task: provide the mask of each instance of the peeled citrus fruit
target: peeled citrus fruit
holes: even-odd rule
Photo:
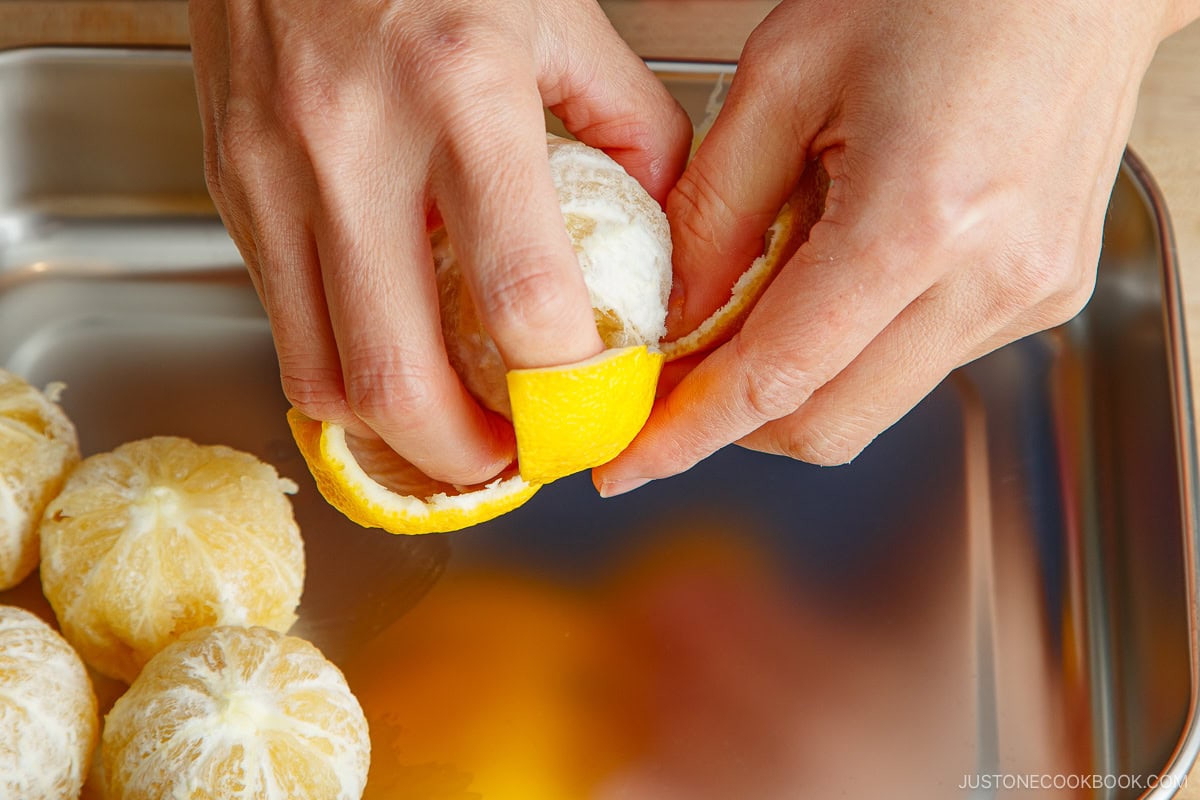
[[[189,630],[215,625],[261,625],[285,632],[295,620],[304,577],[303,545],[288,497],[296,486],[252,455],[222,446],[204,446],[178,437],[155,437],[122,445],[111,452],[91,456],[80,463],[46,511],[41,527],[43,589],[67,638],[95,670],[129,683],[152,655]]]
[[[159,800],[166,797],[194,800],[359,800],[366,781],[370,758],[369,732],[362,710],[339,670],[308,642],[263,628],[221,627],[190,632],[155,656],[106,717],[102,745],[103,776],[109,800]]]
[[[643,345],[655,349],[666,332],[667,303],[672,284],[670,231],[664,212],[635,179],[603,152],[582,143],[547,134],[549,163],[564,222],[589,294],[599,334],[608,349]],[[512,419],[519,410],[511,407],[505,367],[496,346],[480,322],[474,302],[466,288],[453,247],[443,228],[433,234],[431,241],[438,281],[444,339],[450,359],[470,391],[488,408]],[[553,368],[569,372],[578,365]]]
[[[66,473],[80,460],[76,431],[56,401],[62,385],[53,385],[42,393],[14,374],[0,369],[0,591],[18,585],[37,565],[39,556],[37,528],[45,506],[61,487]]]
[[[449,357],[469,390],[483,405],[513,420],[518,448],[517,468],[482,486],[460,487],[434,481],[374,444],[348,445],[340,426],[309,419],[296,410],[288,414],[292,430],[322,493],[330,503],[359,524],[400,533],[445,532],[485,521],[525,503],[543,483],[607,462],[628,445],[647,420],[663,359],[656,346],[666,331],[667,302],[671,287],[671,239],[664,212],[639,184],[605,153],[578,142],[548,135],[549,162],[566,228],[587,286],[600,336],[609,349],[582,363],[544,369],[507,371],[496,346],[483,327],[462,276],[452,242],[442,228],[430,237],[438,284],[444,337]]]
[[[26,610],[0,605],[0,797],[27,800],[74,800],[78,797],[89,768],[98,733],[97,703],[84,665],[72,647],[46,623]]]

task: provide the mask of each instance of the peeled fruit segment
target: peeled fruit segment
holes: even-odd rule
[[[46,623],[26,610],[0,605],[0,797],[27,800],[73,800],[78,797],[88,771],[98,736],[97,702],[84,665],[70,645]]]
[[[189,630],[216,625],[261,625],[285,632],[295,620],[304,578],[303,544],[287,493],[295,492],[295,485],[253,455],[222,446],[204,446],[179,437],[152,437],[87,458],[74,470],[61,492],[48,506],[41,527],[43,589],[67,638],[90,666],[110,677],[130,682],[154,654]]]
[[[454,531],[494,518],[523,504],[540,488],[540,484],[530,483],[512,471],[483,486],[461,487],[433,480],[389,450],[382,442],[361,441],[354,447],[342,426],[311,419],[294,408],[286,415],[294,437],[320,491],[327,501],[354,522],[367,527],[377,527],[399,535]]]
[[[363,712],[340,671],[307,641],[263,628],[222,627],[192,631],[154,657],[106,717],[102,746],[103,771],[108,800],[159,800],[165,798],[240,800],[291,800],[310,797],[325,800],[359,800],[365,787],[370,757],[369,731]]]
[[[81,458],[75,428],[56,401],[62,385],[54,385],[41,392],[13,373],[0,369],[0,591],[16,586],[35,569],[39,559],[38,523],[48,502],[60,489],[66,474]]]

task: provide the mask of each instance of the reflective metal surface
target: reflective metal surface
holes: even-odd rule
[[[295,501],[308,552],[308,579],[296,633],[310,638],[343,667],[369,715],[374,745],[371,798],[827,798],[1138,798],[1165,768],[1176,781],[1193,761],[1191,580],[1195,569],[1194,452],[1177,305],[1163,213],[1136,162],[1128,160],[1115,189],[1096,296],[1080,318],[1059,329],[1018,342],[956,373],[850,466],[826,470],[728,447],[687,474],[602,502],[584,474],[556,483],[507,517],[459,534],[405,538],[355,527],[318,497],[287,432],[270,335],[252,288],[204,193],[199,134],[187,55],[171,52],[34,50],[0,53],[0,364],[39,384],[61,381],[86,454],[152,434],[178,434],[253,451],[302,485]],[[692,113],[700,115],[718,67],[656,65]],[[0,597],[50,615],[34,578]],[[122,687],[99,684],[109,703]]]

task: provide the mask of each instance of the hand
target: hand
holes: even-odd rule
[[[332,3],[292,0],[191,0],[190,10],[197,85],[204,130],[206,174],[211,194],[245,260],[270,319],[285,393],[293,405],[313,418],[342,423],[358,434],[374,433],[429,476],[460,484],[484,482],[514,459],[511,427],[474,402],[451,367],[443,346],[428,235],[430,227],[444,220],[485,326],[510,368],[565,364],[602,350],[586,290],[566,234],[547,163],[543,107],[549,107],[579,139],[606,150],[662,201],[684,164],[692,130],[686,116],[662,86],[617,36],[593,0],[348,0]]]
[[[760,250],[762,235],[811,159],[818,159],[832,178],[824,215],[760,300],[739,334],[711,353],[658,403],[645,429],[628,450],[593,476],[602,493],[609,496],[682,471],[730,442],[827,466],[849,461],[957,367],[1015,339],[1068,320],[1084,305],[1092,290],[1106,207],[1132,120],[1140,79],[1169,23],[1154,4],[1056,1],[964,5],[950,0],[905,3],[871,0],[848,6],[835,0],[785,0],[750,37],[721,115],[667,201],[684,304],[677,335],[692,329],[727,298],[733,282]]]

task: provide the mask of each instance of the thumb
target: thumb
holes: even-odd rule
[[[784,97],[777,76],[767,76],[752,63],[740,67],[732,82],[726,103],[669,197],[666,208],[672,231],[677,285],[670,339],[690,333],[728,300],[734,283],[763,251],[763,236],[788,198],[798,191],[804,194],[803,235],[817,218],[824,188],[814,164],[809,163],[809,147],[824,120],[815,116],[808,118],[794,106],[794,87]],[[819,207],[814,218],[812,205]]]

